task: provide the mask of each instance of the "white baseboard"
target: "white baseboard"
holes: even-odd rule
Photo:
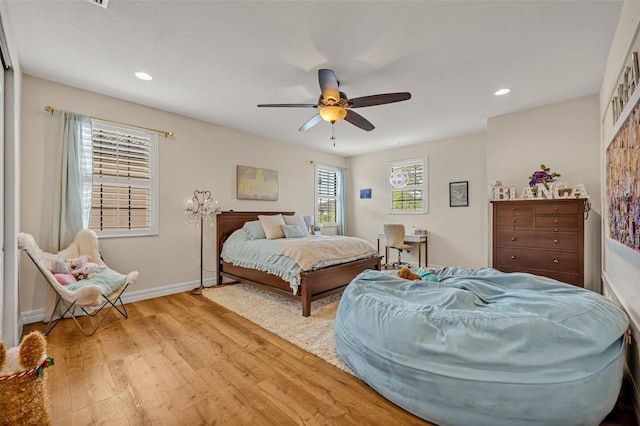
[[[122,299],[125,304],[138,301],[145,300],[178,293],[191,290],[197,288],[200,284],[199,280],[190,282],[173,284],[157,288],[148,289],[126,292],[123,294]],[[24,324],[26,324],[45,321],[45,308],[21,312],[21,319]],[[203,285],[208,286],[215,285],[215,277],[211,277],[203,280]]]

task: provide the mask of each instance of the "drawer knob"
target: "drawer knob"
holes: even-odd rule
[[[516,257],[517,256],[513,255],[512,254],[511,259],[516,259]]]
[[[552,241],[556,244],[560,243],[559,242],[559,240],[555,239]]]
[[[558,219],[556,219],[555,218],[554,223],[558,223]]]
[[[515,223],[516,221],[516,219],[512,219],[512,223]]]
[[[556,228],[555,227],[554,232],[558,232],[558,229]]]
[[[514,207],[512,207],[511,210],[514,211],[517,209]]]
[[[553,263],[558,264],[559,262],[556,258],[555,260],[554,258]]]
[[[558,207],[554,207],[554,211],[557,211],[558,209]]]
[[[516,241],[516,237],[511,237],[511,241]]]

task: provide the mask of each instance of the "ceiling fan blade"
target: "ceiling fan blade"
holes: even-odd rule
[[[317,108],[317,104],[259,104],[256,106],[261,107],[296,107],[313,108]]]
[[[372,123],[371,123],[366,119],[357,113],[347,109],[347,113],[344,119],[354,125],[366,131],[370,131],[375,128]]]
[[[322,116],[321,118],[320,114],[316,114],[299,128],[298,131],[305,131],[309,129],[317,124],[322,121]]]
[[[329,69],[318,69],[318,75],[319,83],[322,93],[322,97],[325,99],[332,99],[336,102],[340,100],[340,94],[338,86],[338,82],[336,77],[333,71]]]
[[[411,94],[408,92],[400,92],[398,93],[392,93],[373,95],[349,99],[348,102],[350,108],[355,108],[379,105],[403,101],[411,99]]]

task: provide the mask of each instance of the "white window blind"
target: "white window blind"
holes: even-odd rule
[[[93,130],[93,187],[90,223],[89,228],[94,230],[101,236],[157,235],[156,157],[157,137],[155,133],[113,125],[96,120],[92,122]]]
[[[406,173],[408,178],[406,186],[399,188],[390,187],[390,201],[391,199],[390,213],[395,214],[426,214],[428,211],[427,198],[427,163],[426,159],[414,159],[398,162],[394,162],[389,164],[389,174],[402,171]]]
[[[316,223],[327,225],[334,225],[339,222],[340,196],[340,176],[339,169],[330,166],[316,165]]]

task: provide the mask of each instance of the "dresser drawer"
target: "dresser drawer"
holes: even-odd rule
[[[534,223],[534,216],[498,216],[496,219],[496,226],[503,227],[509,226],[510,227],[533,227]]]
[[[535,216],[535,227],[564,227],[577,228],[579,225],[579,221],[581,218],[576,215],[551,215],[547,216]]]
[[[496,247],[495,259],[498,269],[502,267],[513,268],[520,270],[528,269],[569,273],[580,273],[579,253],[575,252],[566,252],[545,250],[503,247]]]
[[[496,230],[496,245],[501,246],[518,247],[539,248],[563,250],[579,250],[579,235],[575,233],[536,232],[504,230]]]
[[[545,203],[535,204],[534,207],[535,214],[573,214],[575,215],[579,213],[581,205],[580,203],[570,202],[556,202],[554,203]]]
[[[519,272],[530,273],[536,275],[547,277],[559,281],[581,287],[584,287],[584,283],[580,278],[580,274],[572,274],[556,272],[548,271],[541,271],[511,268],[503,267],[498,269],[508,273],[515,272]]]
[[[522,215],[526,215],[533,216],[533,206],[530,204],[516,204],[512,203],[506,204],[501,204],[497,201],[494,205],[497,216],[507,216]]]

